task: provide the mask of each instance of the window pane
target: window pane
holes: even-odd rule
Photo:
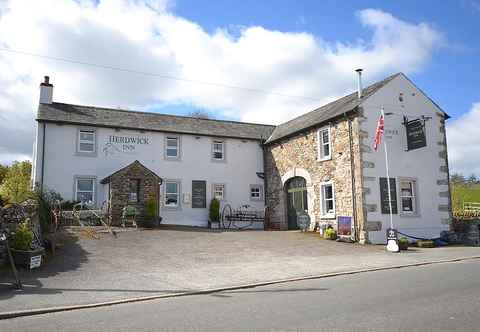
[[[94,140],[94,133],[92,132],[80,131],[80,140],[85,141],[89,141],[93,142]]]
[[[413,211],[413,199],[411,198],[402,198],[402,210],[406,212],[409,212]]]
[[[178,205],[178,195],[176,194],[166,194],[166,198],[165,205],[170,206],[174,206]]]
[[[329,132],[328,130],[324,130],[321,132],[322,136],[322,142],[324,143],[328,143],[329,141]]]
[[[93,192],[77,192],[77,200],[83,202],[88,202],[93,201]]]
[[[167,148],[167,156],[170,157],[177,157],[178,155],[177,151],[179,151],[175,148]]]
[[[94,150],[94,144],[92,143],[80,143],[80,151],[91,152],[95,151]]]
[[[80,191],[93,191],[93,180],[91,179],[78,179],[77,182],[77,190]]]
[[[177,183],[175,182],[167,182],[166,185],[166,193],[172,193],[176,194],[177,192]]]
[[[214,159],[223,159],[223,153],[221,152],[214,152]]]
[[[178,143],[178,142],[177,138],[167,138],[167,146],[170,147],[177,147]]]
[[[331,185],[326,185],[324,186],[324,190],[325,198],[323,199],[332,199],[333,197],[333,189]]]
[[[323,146],[323,157],[326,157],[330,155],[330,145],[328,144],[324,145]]]
[[[334,211],[333,200],[327,200],[326,203],[326,212],[329,213],[333,213]]]

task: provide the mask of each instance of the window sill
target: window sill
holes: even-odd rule
[[[317,162],[322,162],[332,160],[332,158],[330,155],[329,157],[321,158],[317,158]]]
[[[179,157],[165,157],[164,160],[169,161],[181,161],[181,158]]]
[[[323,219],[335,219],[336,217],[336,215],[334,214],[329,214],[325,215],[321,215],[320,218]]]
[[[172,211],[181,210],[181,206],[163,206],[163,209],[166,210]]]
[[[401,213],[403,212],[399,213],[399,216],[403,218],[419,218],[422,216],[418,213]]]
[[[96,151],[94,152],[84,152],[76,151],[75,154],[75,156],[84,157],[97,157],[97,153]]]
[[[226,160],[224,159],[216,159],[212,158],[211,161],[215,163],[226,163]]]

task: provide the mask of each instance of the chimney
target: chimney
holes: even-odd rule
[[[357,93],[358,99],[361,99],[362,97],[363,86],[362,85],[362,73],[363,69],[360,68],[355,70],[357,72],[358,76],[358,88]]]
[[[46,104],[50,104],[52,103],[53,91],[53,85],[49,83],[49,76],[45,76],[44,79],[44,83],[43,81],[40,85],[40,97],[39,102],[42,103]]]

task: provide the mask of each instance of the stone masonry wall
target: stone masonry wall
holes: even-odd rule
[[[353,208],[350,146],[348,121],[344,118],[330,124],[332,156],[331,160],[317,161],[317,131],[321,126],[312,129],[308,131],[265,147],[266,198],[270,213],[270,229],[286,230],[288,225],[286,206],[286,193],[284,187],[287,180],[294,176],[301,176],[307,179],[308,212],[312,220],[311,229],[318,223],[324,223],[336,226],[336,218],[326,219],[321,215],[320,196],[320,183],[330,181],[334,182],[336,216],[353,216]],[[355,175],[355,186],[357,211],[356,215],[357,227],[363,228],[363,209],[362,174],[359,138],[359,124],[357,118],[351,120],[352,135],[353,164]]]
[[[141,222],[143,218],[145,210],[145,205],[149,198],[154,198],[158,203],[158,193],[159,191],[158,178],[151,173],[145,170],[145,168],[139,164],[135,163],[129,167],[119,172],[112,175],[110,182],[110,206],[113,226],[121,224],[122,209],[127,205],[135,206],[141,215],[136,219]],[[140,179],[140,188],[139,199],[137,203],[128,202],[128,195],[130,188],[130,181]]]

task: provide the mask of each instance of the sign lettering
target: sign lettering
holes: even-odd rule
[[[405,123],[406,128],[407,140],[407,149],[408,151],[421,148],[426,146],[426,137],[425,130],[424,121],[420,119],[409,121]]]
[[[192,208],[206,208],[206,181],[200,180],[193,180],[192,183]]]
[[[382,214],[389,214],[390,212],[389,202],[387,178],[380,178],[380,188],[381,210]],[[390,178],[391,200],[392,210],[392,214],[397,214],[398,212],[397,204],[396,183],[395,178]]]

